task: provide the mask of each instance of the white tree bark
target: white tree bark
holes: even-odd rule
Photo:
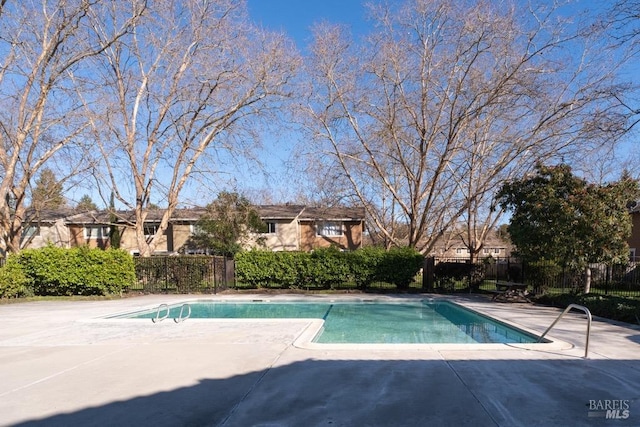
[[[26,205],[29,196],[28,191],[33,178],[44,165],[56,160],[67,165],[66,176],[77,174],[82,164],[79,157],[75,157],[87,123],[79,112],[80,105],[75,94],[86,89],[87,61],[101,53],[126,33],[144,9],[144,2],[132,1],[128,10],[122,10],[118,20],[111,22],[110,32],[99,39],[94,29],[99,25],[104,9],[103,2],[83,0],[45,0],[41,2],[13,2],[0,4],[0,51],[3,55],[0,61],[0,195],[0,250],[12,252],[19,250],[22,225],[26,219]]]
[[[301,106],[309,139],[314,142],[311,161],[323,163],[327,169],[338,167],[357,200],[366,206],[369,226],[392,244],[412,246],[427,254],[444,232],[464,221],[473,240],[468,243],[478,251],[488,230],[497,220],[489,216],[494,191],[503,180],[525,173],[538,161],[571,156],[589,146],[616,139],[625,130],[611,70],[603,68],[605,51],[598,49],[597,34],[588,35],[558,18],[553,9],[524,10],[513,3],[474,2],[470,5],[461,2],[411,0],[398,11],[382,7],[372,10],[379,29],[361,45],[349,39],[339,27],[318,27],[307,72],[311,83],[305,105]]]
[[[288,96],[287,84],[298,65],[294,47],[282,36],[264,32],[249,23],[243,3],[231,0],[202,1],[198,0],[173,1],[157,0],[150,3],[146,16],[138,22],[132,34],[107,48],[96,67],[105,83],[93,100],[86,98],[103,163],[101,182],[113,190],[117,199],[135,213],[133,223],[141,256],[148,256],[153,252],[179,202],[180,194],[195,172],[202,168],[215,172],[215,165],[203,165],[202,161],[207,154],[242,155],[242,150],[249,146],[249,137],[252,131],[247,118],[263,118],[277,106],[277,102]],[[156,234],[150,239],[145,237],[144,228],[150,202],[163,208],[163,214]]]
[[[591,281],[591,269],[588,265],[585,270],[585,280],[584,287],[583,291],[585,295],[590,293]]]

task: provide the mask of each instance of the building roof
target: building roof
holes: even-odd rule
[[[333,207],[329,208],[323,207],[308,207],[301,205],[283,204],[285,205],[260,205],[254,206],[263,220],[293,220],[297,218],[304,220],[326,220],[357,221],[364,220],[365,212],[363,207]],[[79,212],[72,210],[52,210],[41,213],[39,220],[52,222],[63,218],[67,224],[107,224],[112,221],[110,212],[106,210]],[[205,208],[182,208],[174,210],[170,222],[197,221],[207,212]],[[134,211],[115,211],[119,222],[130,223],[135,222]],[[147,212],[146,222],[160,222],[165,209],[152,209]]]
[[[304,205],[294,205],[287,204],[283,205],[262,205],[256,206],[256,209],[260,215],[261,219],[270,219],[274,220],[279,219],[294,219],[299,216],[305,207]]]
[[[53,223],[63,219],[68,222],[73,222],[73,218],[85,218],[86,222],[96,222],[90,220],[91,216],[99,214],[95,211],[80,211],[70,208],[61,208],[59,209],[43,209],[37,210],[31,209],[27,209],[25,222],[32,223]]]
[[[306,207],[300,216],[300,220],[329,220],[352,221],[357,221],[364,220],[365,216],[365,211],[364,207]]]
[[[466,232],[458,230],[453,230],[446,233],[436,241],[433,247],[432,253],[437,254],[441,251],[445,252],[462,248],[467,248],[463,238],[466,234]],[[492,229],[486,236],[483,243],[483,249],[504,249],[510,253],[513,248],[511,243],[503,239]]]

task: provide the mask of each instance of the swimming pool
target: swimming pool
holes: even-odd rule
[[[312,302],[304,300],[281,301],[277,302],[261,300],[241,301],[198,301],[189,302],[191,319],[318,319],[321,323],[311,341],[320,344],[472,344],[483,343],[524,344],[537,342],[537,336],[447,301],[419,300],[398,302],[353,300]],[[117,318],[152,319],[158,315],[158,308],[116,316]],[[176,304],[168,307],[168,317],[178,318],[183,304]]]

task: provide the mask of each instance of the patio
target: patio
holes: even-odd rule
[[[543,351],[508,347],[498,350],[443,349],[439,350],[323,350],[298,348],[292,345],[309,324],[306,320],[245,322],[224,322],[189,320],[179,324],[169,321],[160,323],[98,319],[106,315],[202,297],[183,295],[156,295],[108,301],[62,302],[48,301],[0,305],[0,425],[86,426],[137,425],[179,426],[320,425],[350,426],[425,425],[521,426],[640,425],[640,327],[595,319],[592,328],[589,360],[583,360],[586,322],[583,315],[572,312],[551,331],[550,336],[574,344],[574,349]],[[541,333],[551,324],[561,310],[522,304],[499,304],[480,297],[456,297],[452,299],[478,311]],[[627,405],[609,414],[620,419],[606,419],[602,404]],[[215,298],[240,298],[237,294]]]

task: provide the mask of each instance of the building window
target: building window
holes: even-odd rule
[[[109,237],[110,231],[110,226],[103,226],[97,225],[99,226],[84,226],[84,237],[86,240],[93,239],[105,239]]]
[[[483,254],[490,254],[491,252],[491,250],[487,248],[484,248],[483,250]]]
[[[630,248],[630,259],[631,261],[635,261],[636,253],[636,248]]]
[[[145,225],[144,228],[144,233],[145,237],[154,237],[157,232],[159,228],[160,227],[156,224],[157,225]]]
[[[318,222],[316,229],[318,236],[343,236],[343,231],[342,222],[330,221],[326,221],[322,222]]]
[[[31,226],[24,227],[22,233],[22,238],[25,239],[29,239],[40,236],[40,228],[39,226],[29,225]]]
[[[266,229],[265,234],[275,234],[276,232],[276,223],[274,222],[266,222]]]

